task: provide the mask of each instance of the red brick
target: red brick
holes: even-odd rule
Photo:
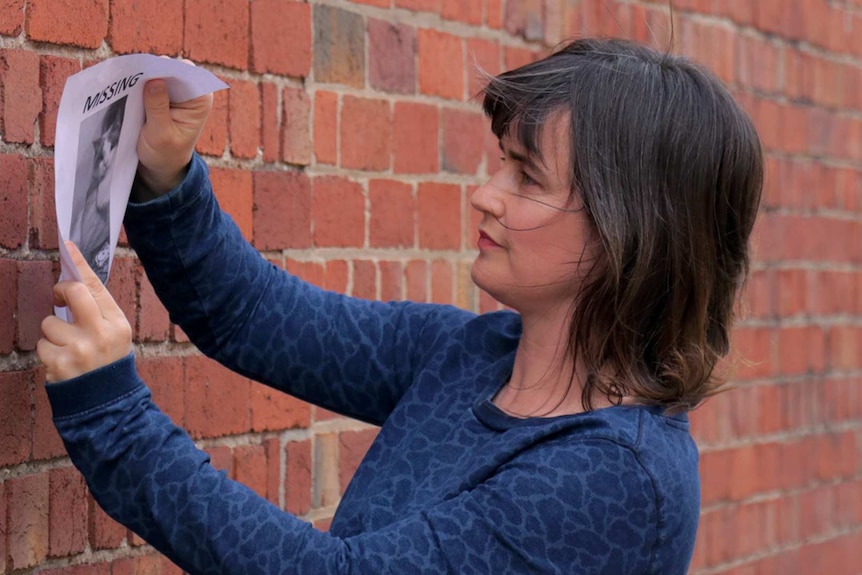
[[[375,247],[409,247],[414,245],[415,213],[415,203],[410,185],[390,180],[370,180],[369,185],[370,213],[369,234],[370,246]]]
[[[346,293],[348,284],[349,274],[349,269],[346,261],[342,260],[332,260],[327,262],[323,287],[328,290],[335,291],[339,293]]]
[[[836,325],[829,328],[828,349],[828,359],[830,368],[836,370],[850,370],[857,369],[860,364],[860,358],[859,353],[862,348],[862,341],[859,336],[859,330],[856,326],[844,325]]]
[[[185,397],[194,399],[194,401],[186,401],[184,419],[186,429],[193,438],[216,437],[245,432],[250,428],[249,413],[249,380],[230,371],[204,357],[186,357],[185,362]]]
[[[24,18],[24,0],[4,0],[0,5],[0,34],[12,36],[17,36],[20,32],[23,26]],[[3,557],[0,557],[0,569],[2,569],[3,563]]]
[[[312,218],[314,222],[314,245],[318,247],[360,247],[364,245],[365,229],[365,201],[361,185],[345,178],[333,176],[316,177],[313,182],[313,197]]]
[[[16,332],[16,308],[18,299],[17,288],[17,282],[18,266],[16,260],[0,257],[0,354],[10,354],[14,348]]]
[[[263,158],[265,162],[274,162],[280,159],[281,155],[281,139],[279,93],[279,87],[271,83],[261,83],[262,99],[262,132]]]
[[[32,391],[31,379],[26,371],[15,371],[13,372],[0,372],[0,465],[4,466],[15,465],[26,461],[30,455],[30,446],[32,433],[30,415]]]
[[[310,164],[312,151],[310,125],[311,103],[307,93],[302,89],[284,88],[282,95],[283,106],[282,127],[283,131],[282,140],[282,159],[289,164],[306,165]]]
[[[178,567],[169,561],[166,557],[155,554],[150,554],[126,558],[113,561],[111,567],[110,575],[180,575],[184,572]]]
[[[445,109],[443,113],[443,130],[444,134],[443,157],[443,170],[451,172],[474,175],[477,173],[483,157],[483,147],[485,135],[484,117],[479,113],[469,112],[453,109]]]
[[[251,422],[252,430],[256,432],[297,428],[305,428],[310,425],[311,415],[310,405],[285,393],[260,384],[253,384],[251,390]]]
[[[60,3],[49,0],[28,0],[26,15],[26,32],[29,40],[70,45],[93,49],[98,48],[108,32],[108,3],[103,0],[71,0]]]
[[[58,249],[58,237],[57,220],[54,196],[54,167],[52,158],[30,158],[29,163],[30,185],[29,192],[30,220],[29,239],[29,247],[39,249]]]
[[[147,277],[142,274],[140,279],[139,302],[139,310],[137,330],[135,337],[138,342],[159,342],[168,340],[170,333],[170,321],[168,313],[158,298],[151,283]]]
[[[312,469],[311,442],[307,440],[287,442],[284,449],[285,469],[284,489],[285,493],[285,508],[288,512],[298,515],[303,515],[311,511],[312,501]]]
[[[439,171],[439,114],[436,106],[419,103],[407,102],[397,102],[394,107],[393,136],[394,171],[398,173],[433,173]]]
[[[493,41],[468,37],[466,41],[468,80],[468,96],[473,97],[479,97],[482,90],[487,83],[487,75],[494,76],[502,72],[501,63],[501,50],[499,44]]]
[[[353,284],[351,294],[355,297],[371,300],[377,299],[377,269],[375,263],[370,260],[355,260],[353,263]]]
[[[260,171],[254,173],[254,218],[253,223],[255,247],[262,250],[311,247],[311,195],[310,182],[305,174],[297,172],[270,172]]]
[[[395,301],[404,299],[403,292],[403,287],[404,269],[401,262],[379,261],[380,277],[380,301]]]
[[[138,286],[142,272],[140,264],[136,259],[114,256],[107,284],[108,290],[124,313],[132,329],[136,329],[138,305]]]
[[[179,357],[167,356],[158,356],[148,357],[144,356],[136,358],[136,364],[139,375],[151,390],[153,402],[176,424],[181,426],[184,422],[185,406],[185,391],[183,383],[184,377],[183,359]]]
[[[76,60],[47,55],[41,57],[40,70],[43,105],[39,118],[40,132],[40,139],[43,146],[50,147],[54,145],[57,115],[59,107],[60,98],[67,78],[81,70],[80,62]]]
[[[236,480],[252,489],[263,498],[267,498],[267,464],[265,450],[262,445],[250,445],[234,447],[234,462],[236,473]]]
[[[183,0],[163,0],[156,2],[145,0],[114,0],[111,4],[109,39],[111,46],[115,52],[123,54],[130,53],[142,53],[175,55],[181,52],[183,44]]]
[[[49,470],[49,555],[55,557],[64,557],[83,552],[87,545],[87,495],[86,486],[82,476],[75,468],[67,467]]]
[[[277,436],[263,441],[266,460],[266,498],[274,505],[281,507],[281,471],[282,467],[281,458],[281,441]]]
[[[485,0],[485,24],[490,28],[497,30],[502,29],[503,25],[503,0]]]
[[[315,5],[313,17],[314,33],[314,56],[313,61],[315,81],[323,83],[338,83],[360,88],[364,87],[365,79],[365,29],[362,15],[337,8],[324,5]]]
[[[359,431],[345,431],[339,434],[341,462],[339,472],[341,488],[343,493],[354,473],[370,447],[377,434],[377,429],[366,429]]]
[[[441,8],[441,0],[395,0],[395,7],[416,11],[422,11],[426,12],[439,13]]]
[[[543,11],[542,0],[510,0],[506,3],[505,24],[506,30],[511,34],[517,36],[521,36],[530,41],[542,40],[544,36]],[[603,5],[601,5],[602,10],[607,8]]]
[[[410,26],[373,19],[369,19],[368,24],[369,82],[372,88],[390,93],[413,94],[416,89],[416,59],[417,47],[416,30]]]
[[[341,133],[341,164],[346,168],[383,171],[389,168],[390,164],[391,135],[389,102],[384,100],[360,98],[346,94],[343,98],[340,127]]]
[[[11,249],[16,249],[25,243],[27,234],[28,206],[28,172],[27,159],[21,155],[0,154],[0,171],[3,175],[0,185],[0,247]]]
[[[405,277],[407,286],[407,292],[406,296],[408,300],[420,302],[424,302],[428,301],[428,265],[426,261],[422,260],[410,260],[405,267]]]
[[[439,259],[431,262],[431,302],[441,304],[454,304],[453,279],[453,272],[451,262]]]
[[[418,40],[419,66],[418,74],[419,82],[419,89],[421,93],[450,99],[461,100],[464,96],[464,50],[462,38],[432,29],[420,29]]]
[[[65,456],[66,450],[53,422],[53,412],[47,396],[45,378],[45,367],[40,367],[32,372],[31,376],[34,383],[34,397],[35,409],[33,417],[33,435],[32,456],[33,460],[45,460]]]
[[[256,0],[251,5],[251,51],[252,67],[255,72],[300,77],[308,76],[311,64],[311,6],[305,3],[276,0]]]
[[[205,125],[196,144],[196,151],[201,154],[217,156],[221,156],[224,152],[227,144],[228,134],[228,90],[221,90],[213,93],[213,106]]]
[[[229,214],[247,240],[251,240],[253,236],[254,205],[252,173],[244,169],[212,168],[210,172],[213,189],[220,207],[225,212]]]
[[[441,16],[445,19],[459,21],[471,25],[481,25],[483,17],[483,2],[478,1],[470,2],[465,2],[462,0],[443,0],[441,10]]]
[[[532,62],[537,59],[537,53],[529,49],[510,46],[505,46],[504,51],[504,68],[507,70],[518,68]]]
[[[313,474],[314,479],[312,503],[314,507],[324,507],[337,503],[340,497],[338,439],[336,433],[322,433],[315,436],[313,464],[314,465]]]
[[[205,449],[210,458],[210,465],[217,470],[224,471],[229,478],[235,478],[234,465],[234,459],[232,451],[230,447],[221,445],[217,446],[212,446]]]
[[[430,249],[459,249],[461,245],[461,192],[459,186],[450,184],[428,183],[420,183],[417,196],[419,244],[421,248]]]
[[[247,69],[249,58],[248,33],[249,29],[249,3],[244,0],[187,0],[185,4],[184,47],[185,56],[196,62],[219,64],[242,70]]]
[[[234,157],[245,158],[255,158],[261,145],[261,96],[259,86],[254,82],[233,79],[229,80],[231,88],[228,93],[229,105],[229,112],[228,121],[231,153]]]
[[[94,549],[113,549],[118,547],[125,541],[126,535],[126,528],[113,520],[101,509],[91,496],[88,497],[89,511],[88,515],[89,531],[88,530],[90,546]]]
[[[30,351],[35,349],[37,343],[41,336],[41,322],[48,315],[53,313],[53,297],[52,292],[55,279],[52,262],[48,261],[18,261],[17,345],[18,349]]]
[[[5,483],[6,501],[8,519],[7,526],[7,566],[12,570],[24,569],[35,566],[42,562],[47,556],[49,540],[49,522],[48,515],[49,488],[48,473],[41,473],[7,479]]]
[[[314,101],[314,133],[313,142],[315,159],[317,163],[333,165],[337,164],[338,114],[338,94],[324,91],[316,91]]]
[[[299,261],[292,258],[287,258],[285,267],[291,274],[296,276],[307,282],[320,287],[324,287],[325,277],[325,264],[322,262],[317,262]]]

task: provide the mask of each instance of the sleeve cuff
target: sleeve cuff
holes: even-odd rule
[[[53,410],[54,419],[77,415],[112,402],[145,386],[136,371],[134,353],[129,355],[108,365],[71,379],[60,382],[46,384],[46,391]]]
[[[129,222],[144,221],[151,221],[155,218],[174,215],[178,209],[193,203],[201,197],[206,186],[202,185],[208,180],[208,168],[205,162],[198,154],[194,153],[185,178],[177,188],[155,199],[139,203],[129,202],[126,209],[125,220]]]

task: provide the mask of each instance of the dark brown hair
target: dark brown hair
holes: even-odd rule
[[[563,111],[570,124],[572,198],[583,204],[601,245],[600,257],[593,259],[572,311],[567,353],[583,362],[589,376],[583,384],[582,403],[588,411],[601,393],[617,404],[628,396],[638,403],[663,405],[670,412],[688,410],[721,388],[713,369],[720,357],[728,353],[735,298],[749,270],[749,238],[758,209],[763,181],[762,147],[752,123],[721,82],[707,70],[682,57],[663,53],[620,39],[584,39],[568,43],[548,57],[492,78],[484,91],[483,107],[498,138],[511,130],[530,154],[538,156],[541,131],[550,114]]]

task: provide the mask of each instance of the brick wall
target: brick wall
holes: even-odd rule
[[[53,197],[53,134],[59,96],[66,76],[106,56],[141,51],[185,56],[208,67],[232,86],[219,94],[199,150],[209,160],[219,200],[265,257],[316,284],[363,297],[444,302],[483,311],[497,307],[468,280],[476,223],[466,197],[497,165],[496,144],[471,97],[481,86],[475,63],[492,73],[524,63],[572,34],[610,34],[665,46],[669,29],[664,3],[633,0],[345,0],[4,0],[0,13],[0,572],[70,574],[172,573],[178,570],[104,515],[94,504],[54,433],[35,350],[41,318],[51,311],[51,286],[58,272]],[[862,199],[862,3],[858,0],[675,0],[677,48],[714,69],[732,87],[759,127],[768,155],[768,186],[757,232],[755,269],[745,298],[745,318],[735,333],[737,390],[718,397],[694,414],[694,433],[702,449],[703,515],[692,575],[862,574],[862,253],[859,217]],[[140,369],[160,405],[212,455],[213,462],[272,501],[324,528],[375,430],[272,392],[204,360],[169,320],[130,249],[120,246],[109,286],[133,324]]]

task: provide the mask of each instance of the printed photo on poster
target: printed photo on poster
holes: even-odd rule
[[[77,245],[91,267],[103,282],[107,282],[112,247],[110,229],[111,184],[117,149],[124,120],[127,98],[125,96],[81,122],[79,135],[77,164],[69,239]]]

